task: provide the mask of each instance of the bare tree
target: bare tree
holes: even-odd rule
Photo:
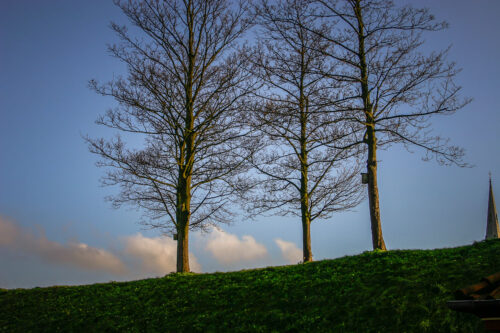
[[[242,58],[232,51],[250,24],[246,18],[247,6],[243,1],[238,3],[224,0],[183,0],[161,1],[157,0],[127,1],[115,0],[116,4],[138,30],[138,36],[132,36],[125,27],[112,24],[112,28],[121,39],[121,44],[109,46],[110,53],[128,66],[128,77],[115,79],[107,84],[101,84],[91,81],[91,87],[99,94],[113,97],[120,105],[98,119],[98,123],[131,135],[135,135],[143,141],[142,148],[128,149],[119,136],[112,140],[86,138],[91,151],[100,156],[100,166],[109,167],[104,181],[105,185],[120,185],[121,191],[111,199],[115,205],[130,204],[142,208],[151,219],[144,224],[177,233],[177,272],[189,272],[188,235],[190,229],[206,227],[215,223],[228,222],[231,214],[227,204],[234,192],[244,186],[244,182],[237,179],[238,174],[245,169],[245,161],[249,153],[245,129],[238,120],[242,115],[236,111],[248,92],[249,79],[242,69]]]
[[[332,45],[324,53],[341,65],[340,69],[329,73],[331,78],[351,85],[353,94],[345,97],[344,110],[352,110],[346,119],[361,125],[364,129],[358,133],[357,143],[366,145],[367,155],[368,191],[373,245],[374,249],[387,249],[382,235],[377,178],[377,149],[395,142],[403,143],[405,147],[416,146],[426,150],[426,159],[434,158],[441,164],[465,165],[462,159],[464,155],[463,149],[448,144],[448,140],[431,134],[428,130],[430,117],[434,115],[451,115],[470,101],[459,97],[460,87],[454,84],[453,80],[457,73],[456,65],[446,62],[447,50],[431,53],[426,55],[421,52],[423,42],[422,33],[440,30],[446,27],[446,23],[437,22],[427,9],[417,9],[410,7],[397,7],[391,0],[317,0],[321,13],[318,17],[316,34]]]
[[[259,46],[251,55],[252,72],[263,85],[257,94],[258,100],[254,106],[253,124],[262,134],[263,147],[253,158],[253,165],[260,173],[260,185],[251,198],[249,208],[254,213],[273,211],[281,215],[295,215],[301,217],[303,234],[303,262],[312,261],[310,223],[317,219],[328,218],[335,212],[355,207],[362,198],[358,179],[359,169],[353,164],[346,163],[355,153],[347,148],[351,130],[337,120],[337,114],[324,111],[332,107],[331,100],[335,98],[335,92],[325,79],[325,73],[331,71],[323,53],[327,47],[325,41],[304,27],[312,25],[314,18],[306,1],[298,0],[280,0],[272,3],[263,0],[256,9],[257,22],[261,29],[258,33]],[[339,145],[346,149],[337,149]]]

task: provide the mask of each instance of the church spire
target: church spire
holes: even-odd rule
[[[487,228],[486,235],[485,239],[493,239],[500,238],[500,232],[498,218],[493,192],[491,177],[491,173],[490,172],[489,183],[489,196],[488,207],[487,224]]]

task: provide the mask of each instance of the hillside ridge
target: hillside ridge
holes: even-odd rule
[[[482,277],[500,271],[500,240],[490,240],[459,247],[430,250],[414,250],[368,251],[358,255],[295,265],[271,267],[222,273],[176,273],[159,278],[125,282],[115,282],[78,286],[60,286],[28,289],[0,290],[0,332],[50,331],[55,332],[77,331],[182,332],[285,332],[289,331],[346,332],[483,332],[480,320],[471,315],[453,312],[446,307],[446,301],[453,299],[453,292],[477,281]]]

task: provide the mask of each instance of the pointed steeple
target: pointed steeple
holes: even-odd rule
[[[493,193],[491,177],[491,173],[490,172],[489,185],[489,196],[488,207],[487,224],[487,228],[486,235],[485,239],[493,239],[500,238],[500,232],[497,212]]]

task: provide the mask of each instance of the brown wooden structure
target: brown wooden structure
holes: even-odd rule
[[[450,309],[457,311],[471,313],[481,318],[487,331],[500,332],[500,272],[499,272],[483,278],[482,278],[480,282],[456,291],[455,296],[456,300],[448,301],[447,304]]]

